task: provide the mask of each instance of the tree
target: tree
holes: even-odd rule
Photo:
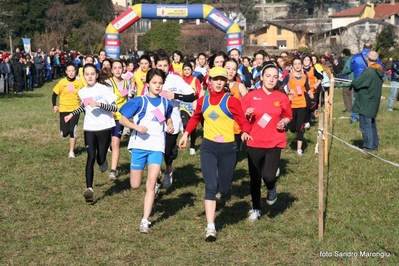
[[[89,19],[98,22],[103,25],[105,26],[109,24],[114,18],[114,11],[113,4],[111,0],[81,0],[82,5],[86,8],[86,12],[89,17]]]
[[[151,28],[141,39],[141,44],[143,50],[151,51],[162,48],[169,53],[171,53],[175,50],[180,48],[181,46],[179,39],[181,27],[177,21],[169,21],[163,22],[159,20],[155,20]]]
[[[46,12],[45,18],[46,30],[47,30],[53,33],[57,36],[53,45],[53,47],[57,47],[63,49],[63,45],[68,33],[72,31],[72,29],[77,28],[83,24],[83,21],[87,20],[84,9],[81,4],[74,4],[66,5],[59,2],[55,2]]]
[[[330,7],[334,4],[339,4],[344,6],[348,3],[347,2],[346,0],[286,0],[285,3],[289,4],[290,8],[289,16],[292,17],[302,17],[313,16],[315,11],[323,11],[325,7]]]
[[[377,36],[376,38],[375,49],[379,54],[381,58],[388,57],[389,57],[390,53],[389,51],[394,49],[397,48],[397,44],[395,38],[395,31],[393,26],[384,26],[381,31]]]
[[[103,37],[104,39],[104,32],[105,30],[103,25],[97,22],[92,21],[88,21],[78,29],[74,29],[71,34],[68,35],[67,40],[67,45],[68,49],[73,50],[78,50],[83,53],[87,53],[94,54],[98,52],[97,47],[104,42]]]

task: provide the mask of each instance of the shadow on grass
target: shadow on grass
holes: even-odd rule
[[[179,194],[178,197],[166,199],[160,199],[159,197],[155,200],[154,205],[152,212],[154,213],[159,212],[163,212],[163,214],[156,219],[156,220],[152,222],[152,226],[156,224],[156,223],[175,215],[182,209],[186,207],[190,207],[194,206],[194,201],[196,197],[193,193],[189,192]]]
[[[284,213],[286,210],[290,208],[295,201],[297,201],[297,198],[292,196],[290,193],[286,193],[284,192],[282,193],[278,193],[278,198],[275,204],[271,205],[271,206],[266,203],[264,205],[262,209],[262,215],[266,215],[270,218],[274,218],[279,215]]]
[[[165,192],[166,191],[168,193],[179,189],[179,188],[191,186],[195,186],[195,187],[200,183],[202,182],[202,176],[200,171],[200,167],[192,164],[187,164],[181,167],[176,167],[174,172],[173,175],[173,185],[171,186],[166,190],[161,190],[161,192]],[[162,193],[158,196],[162,197]],[[197,176],[200,175],[201,177]]]
[[[361,139],[357,139],[352,141],[352,145],[357,146],[355,147],[363,148],[363,140]]]
[[[123,179],[117,179],[114,181],[111,182],[113,182],[112,186],[109,188],[104,192],[102,194],[100,197],[95,197],[95,198],[94,202],[89,205],[94,205],[100,201],[105,198],[121,192],[130,189],[130,179],[125,179],[127,178]],[[100,187],[104,186],[110,182],[109,180],[108,182],[106,182],[95,185],[95,187]],[[108,176],[107,175],[107,180],[108,180]]]
[[[309,145],[307,145],[314,142],[310,139],[304,139],[302,145],[302,150],[305,152],[307,149]],[[294,140],[289,143],[289,145],[290,149],[296,151],[297,149],[297,142],[298,141]]]
[[[0,93],[0,98],[3,100],[1,101],[14,100],[17,98],[40,98],[44,97],[44,94],[40,93],[25,92],[23,93],[15,94],[12,92],[11,92],[8,94]]]
[[[238,201],[240,202],[236,202],[231,206],[216,207],[218,208],[216,209],[221,209],[220,214],[216,215],[215,223],[217,231],[222,230],[224,226],[236,224],[247,218],[247,214],[249,209],[250,209],[250,205],[249,202],[245,201]],[[219,204],[221,203],[216,203]]]

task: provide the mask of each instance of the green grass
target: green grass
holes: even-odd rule
[[[144,186],[134,191],[130,189],[128,176],[129,168],[129,154],[126,149],[127,139],[123,140],[118,180],[109,183],[107,173],[102,175],[96,165],[95,172],[95,204],[85,204],[82,194],[85,188],[84,168],[86,156],[82,135],[82,115],[80,122],[76,159],[68,159],[68,141],[59,136],[59,116],[52,113],[51,98],[52,83],[36,91],[18,95],[0,95],[0,170],[0,265],[350,265],[399,265],[399,201],[398,168],[366,155],[330,138],[329,165],[325,167],[325,236],[321,242],[318,237],[318,156],[313,153],[317,135],[316,125],[306,132],[305,154],[301,157],[296,155],[294,135],[289,133],[289,146],[282,154],[281,173],[278,183],[278,201],[271,208],[263,202],[261,219],[255,225],[245,221],[250,208],[249,179],[244,151],[235,173],[231,198],[218,207],[216,221],[219,239],[214,243],[205,243],[204,238],[205,218],[203,208],[204,187],[199,164],[199,156],[190,156],[187,150],[181,151],[175,163],[176,174],[173,186],[167,190],[162,190],[155,203],[151,219],[153,226],[149,235],[141,235],[138,230],[143,206]],[[399,103],[395,102],[395,112],[386,112],[387,98],[382,101],[377,121],[381,143],[377,155],[390,161],[399,162],[398,119]],[[352,144],[358,145],[362,142],[358,124],[348,124],[349,118],[341,118],[343,107],[341,90],[336,89],[333,134]],[[360,251],[390,253],[390,257],[361,257]],[[357,252],[358,257],[336,257],[334,252]],[[319,252],[331,252],[332,258],[321,257]],[[389,97],[389,89],[384,88],[383,95]]]

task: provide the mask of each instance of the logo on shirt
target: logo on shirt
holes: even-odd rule
[[[262,98],[253,97],[253,100],[262,100]]]
[[[280,103],[278,102],[274,102],[274,106],[278,107],[279,105],[280,107]]]
[[[213,111],[209,113],[208,117],[215,121],[219,118],[219,115],[214,111]]]

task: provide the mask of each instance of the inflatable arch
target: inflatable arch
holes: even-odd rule
[[[116,18],[107,26],[105,36],[105,50],[110,57],[115,58],[120,58],[120,33],[128,28],[142,18],[149,19],[205,19],[217,28],[226,33],[226,41],[227,51],[237,47],[242,53],[242,40],[241,31],[238,25],[233,21],[227,17],[220,11],[211,6],[202,4],[184,5],[171,5],[149,4],[135,4]]]

